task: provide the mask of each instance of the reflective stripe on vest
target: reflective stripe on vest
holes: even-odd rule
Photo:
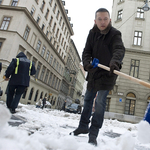
[[[30,61],[29,73],[29,77],[30,76],[32,65],[32,61]]]
[[[17,62],[15,70],[15,74],[19,73],[18,72],[19,60],[19,58],[15,58],[17,59]],[[30,74],[32,66],[32,61],[30,61],[29,74],[30,77]]]
[[[18,72],[19,59],[20,58],[16,58],[17,60],[17,62],[15,70],[15,74],[19,73]]]

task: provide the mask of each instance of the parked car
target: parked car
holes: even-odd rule
[[[75,113],[81,114],[82,108],[80,104],[72,103],[70,105],[66,106],[65,110],[66,112]]]

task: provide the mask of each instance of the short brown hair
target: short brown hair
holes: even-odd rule
[[[110,14],[108,10],[104,8],[99,8],[95,13],[95,19],[98,12],[107,12],[109,15],[110,17]]]

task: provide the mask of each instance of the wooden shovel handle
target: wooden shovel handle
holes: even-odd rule
[[[150,88],[150,84],[146,82],[136,78],[128,75],[119,71],[115,70],[114,69],[114,74],[116,74],[130,80],[140,84],[146,87]],[[110,68],[104,65],[100,64],[98,64],[98,67],[102,68],[108,71],[110,71]]]

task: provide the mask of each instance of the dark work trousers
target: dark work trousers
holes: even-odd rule
[[[79,128],[86,129],[89,129],[89,135],[90,138],[94,138],[96,139],[98,135],[99,129],[100,128],[102,127],[104,116],[105,109],[106,103],[106,99],[109,92],[109,90],[101,90],[97,92],[91,91],[89,91],[87,90],[85,95],[84,102],[84,108],[82,112],[79,124]],[[89,128],[90,119],[93,105],[93,102],[96,95],[96,93],[97,93],[97,95],[95,103],[95,112],[94,112],[91,120],[91,124],[90,129]]]
[[[17,107],[20,100],[21,96],[24,92],[26,88],[26,86],[14,85],[8,85],[7,94],[7,100],[6,101],[7,107],[13,109],[11,110],[15,110]]]

